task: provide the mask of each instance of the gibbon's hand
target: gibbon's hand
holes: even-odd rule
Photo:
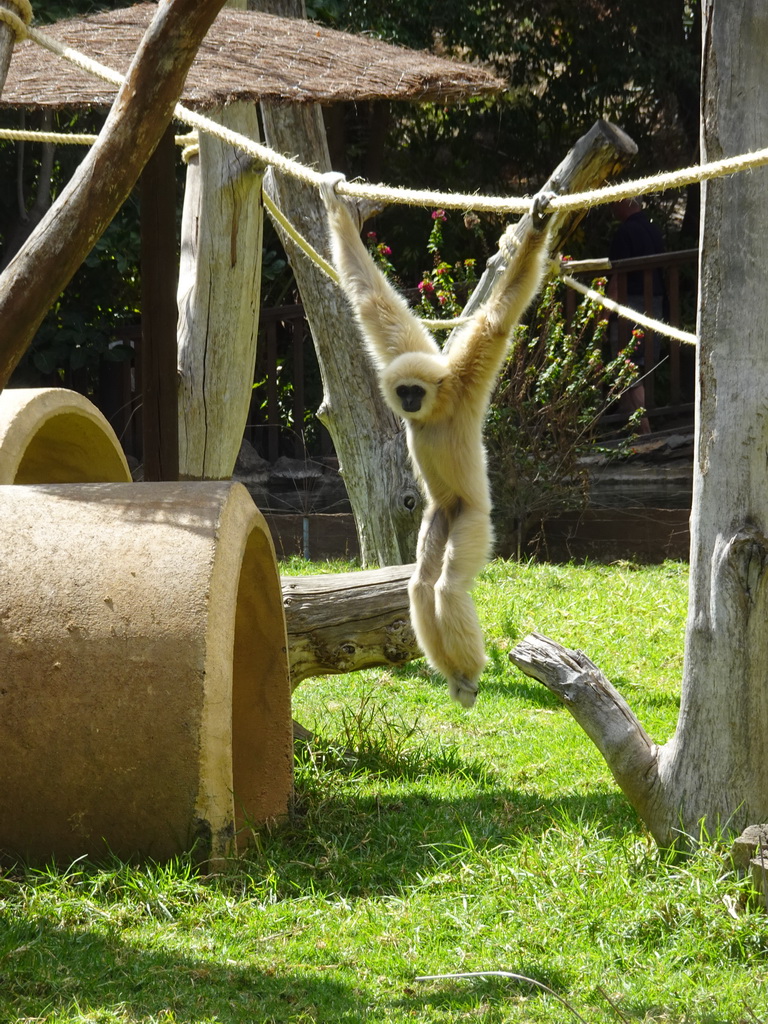
[[[319,186],[320,195],[327,209],[329,210],[343,202],[336,190],[336,186],[341,182],[347,180],[343,173],[335,171],[323,173]]]
[[[558,193],[551,190],[540,191],[533,199],[531,207],[531,215],[532,225],[535,230],[540,232],[544,230],[551,216],[554,211],[546,211],[552,199],[556,198]]]

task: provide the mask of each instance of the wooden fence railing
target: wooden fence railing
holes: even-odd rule
[[[665,289],[662,319],[673,326],[694,330],[697,300],[697,272],[698,250],[691,249],[632,259],[613,261],[612,270],[601,276],[616,276],[616,301],[626,305],[628,274],[641,272],[643,277],[643,312],[652,317],[659,315],[654,302],[654,275],[661,270]],[[695,357],[693,347],[643,328],[645,404],[652,421],[661,417],[682,418],[692,414]],[[621,317],[618,322],[618,341],[621,348],[628,346],[633,324]],[[569,288],[566,303],[566,315],[571,316],[581,298],[579,294]],[[600,276],[591,271],[589,277]]]
[[[274,463],[280,456],[302,459],[334,456],[330,435],[313,414],[322,401],[322,384],[310,332],[301,304],[262,309],[252,400],[245,435],[264,458]],[[692,346],[644,332],[646,405],[651,419],[684,417],[692,413],[694,356]],[[671,325],[691,327],[695,319],[697,278],[696,271],[697,249],[615,262],[611,273],[617,275],[617,299],[625,301],[628,273],[643,272],[645,310],[653,316],[653,275],[659,268],[663,273],[666,292],[664,317]],[[140,458],[141,382],[131,364],[106,364],[97,403],[105,411],[129,452]],[[566,297],[566,315],[572,315],[581,296],[569,288]],[[632,327],[629,321],[620,320],[619,344],[627,344]]]

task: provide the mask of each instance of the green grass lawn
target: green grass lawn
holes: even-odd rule
[[[377,670],[304,682],[295,696],[294,716],[320,738],[297,753],[295,813],[284,826],[255,832],[252,853],[216,875],[202,875],[185,859],[166,866],[74,863],[68,870],[13,870],[0,878],[0,1022],[324,1022],[487,1022],[646,1021],[730,1024],[768,1020],[768,917],[723,865],[724,845],[707,839],[685,860],[662,857],[626,803],[594,747],[545,688],[516,672],[505,656],[515,641],[533,628],[587,652],[620,689],[655,740],[665,741],[675,727],[682,662],[688,567],[672,562],[659,567],[522,565],[495,561],[484,573],[476,592],[492,656],[475,709],[467,712],[449,700],[445,686],[416,661],[402,670]],[[417,980],[420,976],[485,970],[525,975],[551,990],[506,977]],[[301,562],[285,571],[308,571]]]

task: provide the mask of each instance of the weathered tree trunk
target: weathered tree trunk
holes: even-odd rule
[[[11,59],[16,36],[14,30],[10,24],[3,20],[0,24],[0,94],[2,93]],[[0,0],[0,6],[18,16],[20,12],[16,3],[9,0]]]
[[[311,676],[345,673],[377,665],[396,666],[420,656],[410,622],[407,584],[413,569],[412,564],[364,572],[333,574],[282,578],[282,591],[287,624],[291,683],[293,690],[304,679]]]
[[[676,735],[661,764],[663,782],[676,790],[671,813],[679,806],[689,831],[701,817],[740,825],[765,820],[768,813],[768,584],[764,571],[768,562],[768,491],[766,393],[762,372],[754,372],[768,362],[768,296],[761,267],[768,256],[768,234],[765,230],[768,169],[707,183],[704,190],[697,380],[697,430],[694,466],[690,591],[681,713]],[[703,69],[703,161],[760,148],[768,135],[768,110],[762,99],[768,89],[768,69],[764,57],[768,43],[768,8],[758,0],[745,0],[735,9],[723,0],[706,0],[703,6],[705,43]]]
[[[287,237],[282,238],[292,266],[311,329],[325,392],[318,415],[332,436],[355,517],[363,564],[398,564],[412,561],[423,502],[409,465],[402,426],[383,401],[354,318],[340,290]],[[322,171],[331,169],[321,106],[310,104],[280,104],[261,103],[265,135],[268,145]],[[270,170],[265,183],[277,206],[319,252],[327,251],[326,214],[317,189]],[[304,16],[302,0],[261,0],[250,7],[284,16]]]
[[[541,189],[564,193],[573,193],[594,188],[621,172],[637,154],[637,147],[633,140],[617,126],[601,119],[583,136],[579,139]],[[484,302],[492,290],[495,280],[504,271],[505,261],[504,253],[500,250],[488,260],[486,268],[466,304],[461,316],[469,316]],[[552,252],[561,252],[565,243],[588,211],[584,210],[563,216],[555,214],[552,219]],[[528,219],[527,214],[515,226],[515,235],[520,238],[527,227]],[[445,347],[449,347],[459,328],[451,333]]]
[[[182,222],[181,259],[178,294],[179,446],[179,474],[181,479],[223,479],[231,476],[243,436],[251,397],[258,334],[263,224],[261,196],[262,170],[254,168],[252,158],[206,133],[200,133],[199,155],[191,157],[188,166]],[[215,119],[236,131],[255,139],[259,135],[257,109],[252,103],[234,103],[216,112]]]
[[[697,410],[689,604],[681,708],[676,733],[662,748],[654,748],[627,707],[613,698],[597,702],[583,723],[602,750],[612,771],[660,844],[667,845],[686,835],[698,836],[700,822],[705,819],[711,834],[718,826],[740,830],[745,824],[768,819],[768,469],[765,455],[768,445],[765,388],[761,369],[768,359],[768,295],[761,270],[768,258],[768,234],[764,229],[768,168],[706,184],[701,252]],[[745,0],[736,11],[722,0],[704,0],[703,160],[711,160],[760,148],[768,135],[768,109],[759,99],[768,91],[768,68],[763,58],[768,41],[768,10],[760,0]],[[541,638],[533,637],[513,652],[512,661],[539,679],[546,670]],[[570,709],[583,689],[594,684],[575,661],[562,697]],[[639,750],[638,765],[627,772],[626,757]],[[610,731],[624,739],[605,744]]]
[[[223,0],[170,0],[160,5],[144,37],[98,139],[49,211],[0,277],[0,388],[5,386],[12,371],[24,353],[46,313],[129,194],[150,154],[168,126],[190,65],[201,41],[223,4]]]

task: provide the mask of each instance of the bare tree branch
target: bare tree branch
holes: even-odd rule
[[[4,387],[46,313],[104,231],[135,184],[145,164],[169,124],[189,68],[201,42],[225,0],[168,0],[161,2],[137,52],[100,135],[66,188],[0,277],[0,387]]]

